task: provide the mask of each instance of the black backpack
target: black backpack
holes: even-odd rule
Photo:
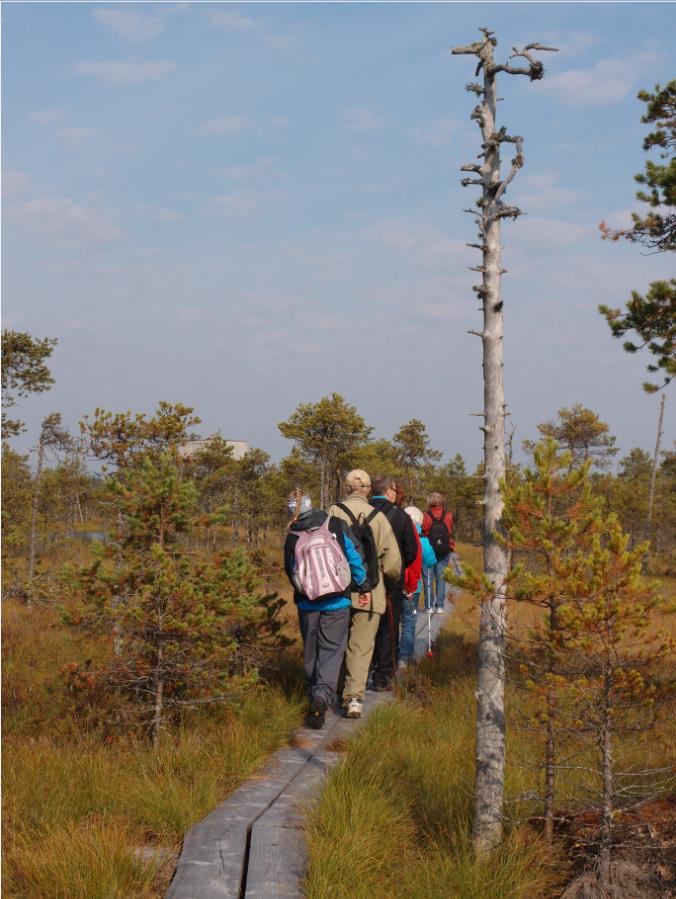
[[[446,558],[451,551],[451,544],[450,546],[451,534],[444,520],[445,516],[445,510],[442,510],[441,518],[436,518],[430,509],[428,513],[432,519],[432,523],[427,536],[438,560]]]
[[[375,538],[370,523],[380,510],[374,509],[361,521],[357,519],[349,508],[344,503],[338,503],[338,507],[348,515],[351,523],[348,527],[348,535],[352,541],[364,565],[366,572],[366,581],[359,589],[353,580],[350,590],[365,589],[372,590],[378,585],[380,578],[380,570]]]

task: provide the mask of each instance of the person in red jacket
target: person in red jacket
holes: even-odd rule
[[[461,571],[455,552],[455,541],[452,536],[454,525],[452,513],[445,508],[444,497],[438,493],[432,493],[428,500],[428,510],[423,519],[422,532],[429,540],[437,560],[434,565],[423,569],[423,576],[425,587],[425,609],[431,608],[438,613],[443,611],[446,594],[446,582],[443,576],[447,567],[452,561],[457,574]]]

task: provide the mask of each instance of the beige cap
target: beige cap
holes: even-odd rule
[[[371,487],[371,479],[367,472],[359,469],[351,470],[346,478],[346,486],[352,489],[355,489],[359,487]]]

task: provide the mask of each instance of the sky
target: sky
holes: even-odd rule
[[[651,280],[674,276],[672,258],[601,240],[598,224],[624,225],[636,203],[633,175],[644,167],[642,105],[635,93],[674,77],[675,16],[665,4],[434,3],[389,4],[271,3],[6,3],[2,5],[3,327],[59,338],[50,364],[56,383],[50,392],[27,398],[17,412],[29,430],[13,444],[24,453],[36,443],[41,418],[59,410],[70,429],[96,408],[150,412],[160,400],[190,404],[203,421],[197,430],[260,445],[277,460],[291,448],[276,428],[298,405],[337,391],[358,408],[377,436],[390,437],[413,416],[425,422],[434,447],[476,465],[483,452],[476,411],[482,408],[481,343],[467,332],[482,323],[469,266],[479,264],[473,219],[462,211],[474,203],[476,188],[460,186],[460,166],[474,160],[480,148],[478,127],[469,118],[475,97],[463,88],[474,76],[473,57],[450,54],[450,46],[474,41],[482,24],[496,31],[498,60],[532,40],[557,45],[561,52],[544,54],[545,80],[503,76],[498,122],[524,138],[525,165],[505,196],[527,214],[503,225],[505,389],[517,446],[562,407],[582,402],[607,422],[622,451],[654,448],[658,399],[641,391],[647,357],[626,355],[596,308],[601,303],[623,307],[633,288],[643,292]],[[673,402],[666,407],[665,444],[676,436]]]

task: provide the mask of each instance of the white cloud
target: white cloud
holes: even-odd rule
[[[457,136],[462,126],[456,121],[450,118],[442,118],[433,122],[427,126],[415,128],[412,131],[413,136],[420,142],[439,146],[446,146],[452,143]]]
[[[73,147],[81,144],[89,138],[92,133],[91,129],[80,127],[71,127],[58,130],[56,134],[60,141],[66,146]]]
[[[200,127],[201,133],[210,134],[237,134],[242,132],[249,127],[248,120],[242,116],[230,115],[205,121]]]
[[[117,221],[117,216],[108,210],[97,207],[78,204],[72,198],[43,197],[10,206],[7,210],[8,218],[32,229],[41,231],[53,240],[71,243],[100,243],[112,241],[123,236],[123,232]]]
[[[255,28],[259,25],[255,20],[234,10],[214,9],[208,9],[205,14],[213,25],[229,30],[250,30]]]
[[[163,24],[160,19],[129,7],[109,7],[94,9],[93,16],[98,22],[126,39],[134,41],[141,41],[149,39],[160,33],[163,29]]]
[[[270,121],[271,127],[276,128],[285,128],[289,126],[289,121],[286,117],[282,116],[274,116]]]
[[[250,189],[238,189],[225,194],[212,197],[209,202],[208,211],[230,217],[248,217],[260,212],[263,206],[268,203],[284,199],[286,195],[285,191],[271,190],[267,191]]]
[[[32,184],[30,176],[26,173],[18,170],[2,170],[2,193],[4,198],[12,198],[28,192],[32,189]]]
[[[345,116],[347,128],[353,131],[357,131],[366,132],[380,130],[386,125],[386,120],[378,116],[368,107],[354,107],[346,110]]]
[[[65,121],[67,114],[66,110],[59,108],[54,108],[37,111],[31,115],[31,119],[35,122],[42,125],[55,124]]]
[[[78,73],[92,76],[104,82],[122,84],[132,84],[158,80],[175,69],[175,63],[168,61],[124,62],[114,61],[91,62],[76,63],[74,67]]]
[[[571,69],[553,74],[539,82],[534,83],[534,88],[544,94],[551,95],[564,102],[575,105],[592,105],[619,102],[635,89],[641,79],[663,55],[652,49],[632,51],[621,58],[600,59],[588,69]]]
[[[531,210],[544,210],[559,206],[572,205],[578,202],[583,196],[582,191],[559,186],[560,175],[554,173],[546,173],[521,176],[514,182],[508,192],[514,199],[515,204],[527,212]]]

